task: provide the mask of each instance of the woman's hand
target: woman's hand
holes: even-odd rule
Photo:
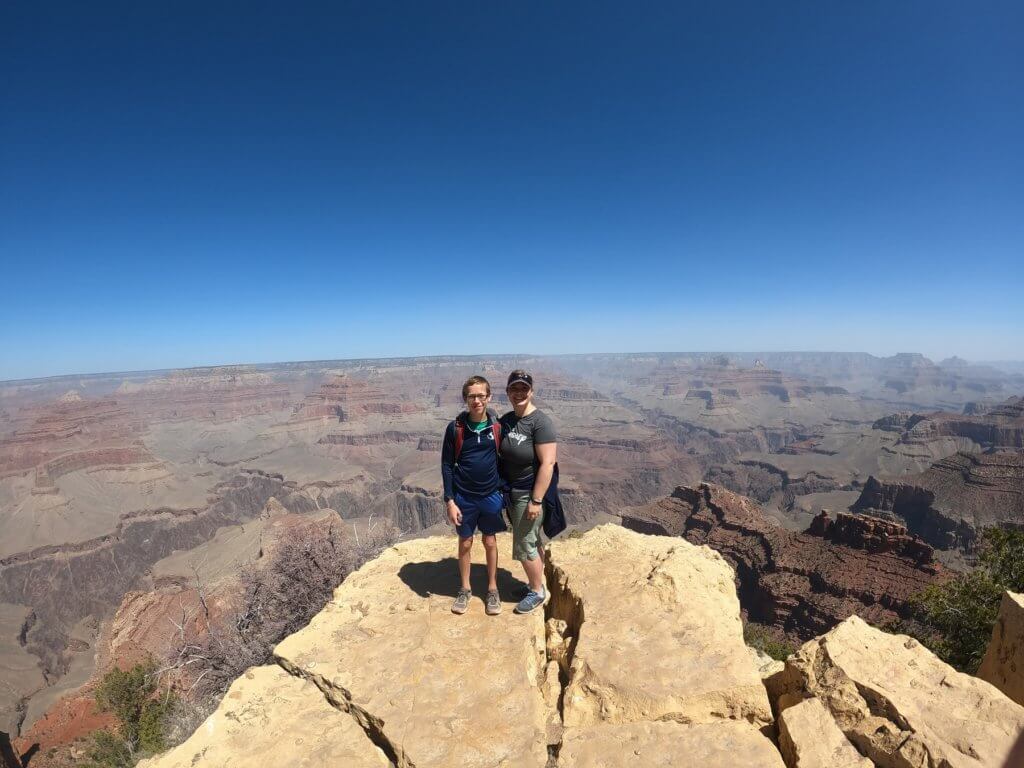
[[[526,514],[526,518],[531,521],[537,518],[542,513],[542,504],[536,503],[531,500],[527,505]]]
[[[460,509],[457,505],[454,500],[450,500],[447,504],[447,513],[449,521],[454,527],[462,524],[462,514]]]

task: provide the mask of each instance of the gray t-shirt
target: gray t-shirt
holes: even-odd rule
[[[532,490],[538,464],[534,449],[535,445],[556,442],[556,428],[548,415],[539,410],[535,410],[529,414],[519,419],[512,410],[501,417],[500,422],[502,426],[500,466],[502,476],[513,488],[523,490]]]

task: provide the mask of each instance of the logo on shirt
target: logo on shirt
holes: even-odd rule
[[[508,434],[508,438],[513,440],[517,446],[522,444],[527,438],[526,436],[516,431],[513,431]]]

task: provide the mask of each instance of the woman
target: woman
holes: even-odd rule
[[[530,590],[514,609],[518,613],[528,613],[543,605],[545,599],[543,550],[540,545],[543,499],[549,488],[557,459],[556,430],[550,418],[533,404],[533,378],[527,371],[515,370],[509,374],[506,391],[513,409],[501,418],[502,445],[499,460],[502,476],[511,489],[511,506],[510,515],[513,528],[513,558],[522,562]]]

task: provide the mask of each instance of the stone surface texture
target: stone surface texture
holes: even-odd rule
[[[348,768],[385,768],[390,764],[383,752],[369,741],[363,731],[352,718],[341,716],[311,682],[290,675],[277,665],[251,668],[233,683],[219,707],[187,741],[163,756],[141,762],[138,768],[191,768],[198,765],[239,768],[258,765],[303,768],[332,768],[339,765]]]
[[[679,538],[638,536],[618,526],[605,525],[582,537],[558,542],[551,550],[549,582],[552,586],[552,613],[566,620],[572,632],[577,632],[570,664],[570,681],[564,696],[564,722],[567,727],[670,719],[691,724],[732,718],[759,725],[771,722],[771,709],[757,668],[745,644],[731,568],[722,556],[707,547],[696,547]]]
[[[986,654],[978,671],[978,677],[991,683],[1018,704],[1024,704],[1024,595],[1007,592],[1003,595],[998,616]]]
[[[836,724],[827,708],[817,698],[807,698],[785,709],[780,715],[778,723],[779,745],[788,768],[873,768],[873,763],[857,751]]]
[[[547,758],[546,709],[541,689],[545,671],[544,617],[541,612],[514,618],[511,603],[505,603],[502,617],[486,617],[481,599],[486,583],[480,564],[473,583],[477,594],[467,615],[458,618],[449,610],[458,584],[454,538],[438,537],[399,544],[349,577],[336,591],[333,601],[304,629],[282,642],[275,652],[280,663],[292,673],[314,681],[337,707],[349,711],[374,739],[386,743],[399,765],[446,766],[544,765]],[[504,537],[499,545],[507,553],[511,543]],[[483,723],[502,723],[500,728],[479,727]],[[482,547],[476,546],[476,557],[482,558]],[[511,597],[508,583],[503,592]]]
[[[825,635],[807,643],[787,660],[785,670],[767,682],[785,717],[786,704],[799,702],[800,697],[814,696],[821,700],[848,739],[878,766],[943,766],[947,768],[1000,767],[1024,728],[1024,709],[986,682],[952,669],[913,639],[902,635],[891,635],[871,627],[858,617],[851,617]]]

